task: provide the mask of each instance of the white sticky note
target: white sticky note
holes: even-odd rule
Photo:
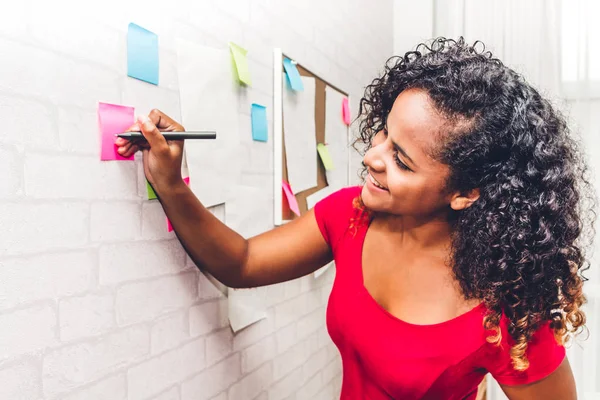
[[[288,181],[295,194],[317,186],[317,146],[315,132],[315,79],[310,77],[301,77],[304,87],[304,91],[294,91],[284,86],[283,95],[284,136],[288,177]],[[287,78],[283,76],[284,84]]]
[[[325,141],[329,150],[329,154],[336,168],[326,171],[327,184],[336,190],[348,186],[348,173],[349,153],[352,149],[348,141],[348,128],[341,117],[340,109],[340,105],[345,96],[336,90],[327,86],[325,90]]]
[[[237,289],[229,288],[228,293],[228,311],[230,325],[234,333],[267,317],[266,310],[266,290],[263,286],[258,288],[244,289]]]
[[[177,45],[178,69],[182,122],[187,130],[215,130],[218,134],[216,140],[190,140],[185,143],[185,152],[190,179],[190,187],[194,193],[206,207],[226,202],[241,177],[241,148],[238,132],[238,95],[239,85],[232,79],[233,67],[228,49],[219,49],[198,45],[179,38]]]

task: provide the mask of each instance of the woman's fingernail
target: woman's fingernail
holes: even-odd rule
[[[138,120],[140,124],[144,124],[147,120],[148,122],[148,117],[144,115],[139,115],[138,118]]]

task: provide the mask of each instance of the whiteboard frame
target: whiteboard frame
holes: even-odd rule
[[[283,208],[282,204],[283,198],[282,190],[283,170],[283,153],[282,149],[283,141],[283,79],[284,75],[283,68],[283,59],[284,55],[281,48],[274,48],[273,57],[273,66],[274,70],[273,77],[273,125],[273,152],[274,150],[273,165],[274,174],[273,177],[273,193],[274,225],[279,226],[292,221],[283,219],[282,214]],[[321,79],[329,86],[342,93],[344,93],[350,102],[350,96],[313,72],[303,64],[301,64],[303,68]],[[347,151],[347,171],[346,184],[350,185],[351,163],[351,150]],[[346,141],[347,146],[349,146],[351,137],[349,125],[346,130],[347,134]],[[295,59],[287,55],[293,62]]]
[[[274,62],[274,101],[273,105],[274,109],[273,119],[274,127],[273,131],[274,171],[274,177],[273,181],[274,185],[274,225],[279,226],[283,224],[282,211],[282,198],[283,158],[282,150],[283,134],[283,113],[282,104],[283,88],[282,81],[283,73],[282,69],[283,55],[280,48],[274,48]]]

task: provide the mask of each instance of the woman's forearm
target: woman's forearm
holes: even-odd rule
[[[162,190],[157,193],[160,201],[180,241],[191,258],[199,268],[204,269],[224,284],[231,287],[243,287],[242,272],[247,256],[248,246],[247,240],[220,221],[205,207],[201,203],[188,186],[182,180],[181,184],[167,190]]]

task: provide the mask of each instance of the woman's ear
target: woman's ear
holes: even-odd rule
[[[465,209],[471,206],[475,201],[479,199],[480,195],[480,189],[476,188],[464,193],[458,192],[454,194],[451,200],[450,205],[451,208],[456,211]]]

